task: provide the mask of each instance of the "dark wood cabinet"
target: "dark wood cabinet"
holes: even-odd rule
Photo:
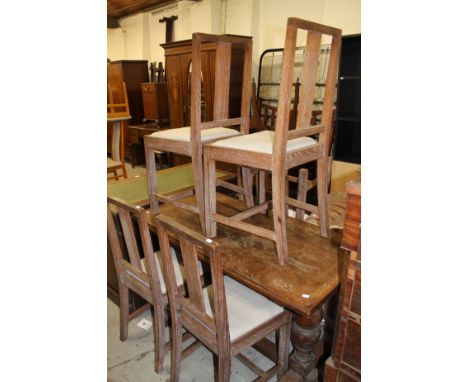
[[[141,87],[143,106],[144,116],[143,118],[145,122],[152,121],[157,123],[162,126],[168,123],[169,119],[169,115],[167,99],[167,87],[165,82],[156,83],[142,83]]]
[[[357,35],[342,36],[342,44],[339,75],[337,104],[336,125],[336,129],[334,145],[334,159],[340,161],[354,163],[361,163],[361,62],[360,58],[361,54],[361,34]]]
[[[168,102],[170,118],[170,124],[172,128],[182,127],[190,125],[190,77],[192,56],[191,58],[192,40],[184,40],[170,43],[161,44],[165,51],[166,67],[166,78],[168,94]],[[216,43],[208,43],[202,45],[202,119],[207,121],[212,120],[213,113],[214,79],[215,73],[216,47]],[[240,116],[240,107],[243,64],[243,51],[239,48],[234,46],[232,51],[231,64],[229,104],[229,117],[231,118]],[[251,37],[243,37],[247,39],[251,39]]]
[[[113,95],[115,102],[119,102],[119,100],[123,100],[122,87],[121,83],[125,81],[131,118],[125,125],[124,132],[125,157],[130,159],[130,144],[127,126],[133,124],[141,124],[144,117],[142,96],[141,89],[141,83],[149,81],[148,60],[122,60],[109,62],[107,66],[107,83]],[[108,123],[107,134],[107,138],[108,152],[110,152],[110,146],[112,130]]]

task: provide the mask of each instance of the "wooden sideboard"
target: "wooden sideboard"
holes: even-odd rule
[[[361,248],[360,244],[361,202],[361,191],[360,182],[352,181],[347,184],[347,204],[345,225],[341,247],[347,251],[347,256],[344,263],[338,307],[335,332],[331,355],[326,362],[324,382],[349,382],[361,380]]]
[[[115,102],[123,101],[122,82],[125,82],[126,86],[131,119],[124,125],[124,135],[125,157],[130,158],[130,144],[127,126],[130,124],[141,124],[144,118],[141,88],[141,83],[149,81],[148,60],[122,60],[109,62],[107,66],[107,83],[110,88]],[[110,147],[112,131],[108,123],[107,134],[107,140],[108,152],[110,152]]]
[[[172,128],[190,126],[190,78],[192,54],[192,40],[184,40],[170,43],[161,44],[165,51],[165,56],[166,78],[168,90],[168,102],[170,118],[170,124]],[[202,45],[202,119],[208,121],[212,120],[213,113],[214,79],[215,71],[216,43],[208,43]],[[231,83],[231,89],[229,103],[229,118],[240,116],[240,108],[243,62],[243,52],[240,47],[233,46],[231,73],[230,77]],[[244,37],[248,40],[252,37]]]

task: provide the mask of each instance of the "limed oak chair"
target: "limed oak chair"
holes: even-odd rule
[[[288,364],[291,320],[291,313],[261,295],[223,274],[220,249],[218,244],[190,230],[164,215],[157,215],[156,220],[159,240],[167,283],[172,320],[172,337],[171,382],[178,382],[181,363],[182,333],[183,327],[199,340],[217,356],[217,381],[230,381],[231,358],[235,356],[258,375],[262,376],[257,380],[267,381],[277,373],[278,379],[286,372]],[[279,331],[278,344],[278,364],[265,372],[243,356],[240,352],[275,331]],[[170,253],[169,236],[179,241],[186,270],[188,293],[184,296],[177,287],[177,280]],[[199,258],[210,264],[212,286],[203,288],[196,274],[196,264]]]
[[[204,145],[206,234],[211,238],[216,237],[216,222],[256,234],[276,242],[278,260],[281,265],[287,264],[288,252],[286,229],[286,214],[288,201],[287,195],[287,171],[292,168],[317,159],[317,182],[321,232],[322,236],[329,237],[329,230],[327,208],[328,148],[331,137],[330,131],[336,84],[341,41],[341,30],[296,18],[289,18],[287,24],[275,131],[264,131],[230,138]],[[221,161],[272,172],[272,202],[274,231],[241,221],[268,209],[270,202],[265,202],[229,218],[216,213],[216,198],[215,165],[216,161]],[[310,126],[314,89],[322,35],[330,35],[332,39],[322,111],[322,120],[320,125]],[[307,36],[298,109],[295,129],[289,130],[290,107],[295,49],[298,29],[307,30]],[[318,141],[309,136],[319,134]],[[304,203],[303,210],[308,206]]]
[[[107,158],[107,173],[114,173],[113,177],[107,178],[117,180],[121,177],[127,178],[127,174],[125,165],[124,150],[124,121],[131,119],[125,82],[122,82],[124,99],[123,102],[117,103],[114,102],[112,91],[108,85],[107,121],[113,123],[112,139],[111,154],[111,158]],[[122,170],[122,174],[118,174],[118,170]]]
[[[159,213],[159,202],[172,203],[199,214],[202,228],[205,232],[204,213],[204,179],[202,155],[202,147],[207,143],[242,134],[249,134],[249,107],[251,86],[250,81],[251,74],[252,44],[251,38],[225,35],[220,36],[200,33],[194,33],[192,39],[191,115],[191,126],[161,131],[145,136],[144,140],[148,179],[150,207],[152,213]],[[187,196],[187,192],[169,197],[157,193],[155,151],[165,151],[190,156],[192,160],[194,179],[194,189],[198,206],[182,203],[179,199]],[[213,117],[213,121],[201,122],[202,44],[216,44]],[[229,118],[229,102],[231,55],[233,48],[241,48],[243,52],[243,64],[241,109],[240,118]],[[218,184],[245,195],[247,206],[253,206],[251,175],[246,169],[242,171],[244,188],[219,180]],[[240,125],[240,132],[230,126]]]
[[[128,325],[130,321],[147,309],[149,304],[153,306],[153,327],[155,350],[155,370],[159,373],[162,369],[165,350],[169,345],[164,343],[165,311],[168,304],[166,287],[162,273],[160,252],[154,252],[146,217],[146,213],[143,208],[130,205],[120,199],[107,197],[107,217],[108,235],[118,278],[120,318],[120,341],[126,341],[128,334]],[[173,264],[176,280],[176,285],[183,290],[183,278],[184,268],[180,266],[175,251],[171,247],[169,256]],[[129,289],[136,293],[149,303],[129,315]],[[184,356],[188,355],[201,344],[197,342],[185,350]],[[115,222],[120,226],[122,234],[121,243]],[[135,232],[134,221],[138,222],[139,237]],[[144,257],[140,257],[139,241],[143,249]],[[199,263],[196,273],[200,277],[202,269]]]

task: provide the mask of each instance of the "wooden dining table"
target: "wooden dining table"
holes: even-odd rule
[[[292,328],[291,339],[294,349],[290,357],[290,371],[283,377],[283,381],[318,381],[317,361],[324,353],[323,333],[325,306],[338,289],[342,250],[339,247],[340,237],[335,235],[330,239],[321,237],[319,227],[288,217],[287,224],[287,235],[289,251],[289,259],[286,266],[282,266],[278,263],[274,242],[256,235],[218,224],[218,235],[214,240],[221,244],[223,272],[238,281],[295,313]],[[196,232],[202,233],[198,217],[194,212],[168,204],[161,205],[160,213],[168,216]],[[217,197],[217,211],[226,216],[234,215],[246,209],[245,204],[237,199],[220,193]],[[260,214],[246,220],[250,223],[272,229],[272,220],[270,216]],[[256,347],[275,361],[276,348],[271,341],[265,340]],[[148,211],[148,222],[151,230],[156,230],[155,218]],[[195,204],[195,196],[185,198],[186,202]]]

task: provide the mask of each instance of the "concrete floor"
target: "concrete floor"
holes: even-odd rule
[[[126,381],[137,382],[149,381],[153,382],[168,381],[170,374],[170,353],[166,354],[164,360],[164,370],[158,374],[154,371],[154,347],[152,326],[147,330],[141,328],[136,325],[142,319],[152,320],[150,310],[146,311],[140,316],[131,321],[129,326],[128,339],[122,343],[119,338],[119,308],[108,299],[107,306],[107,352],[108,382],[122,382]],[[202,346],[181,363],[180,382],[205,382],[214,381],[214,359],[211,352],[206,348]],[[256,379],[256,375],[237,359],[232,359],[231,382],[248,382]],[[274,366],[272,362],[253,349],[248,349],[242,353],[264,370]],[[169,338],[169,329],[166,327],[166,343]],[[277,381],[275,376],[269,381]]]

